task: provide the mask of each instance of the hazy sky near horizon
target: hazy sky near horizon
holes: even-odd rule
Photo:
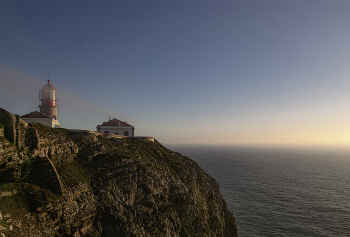
[[[350,144],[350,0],[238,0],[208,1],[202,0],[180,1],[88,1],[19,1],[2,0],[0,4],[0,106],[10,112],[21,115],[38,110],[38,91],[45,84],[49,74],[52,83],[58,91],[58,117],[62,127],[95,130],[97,125],[114,117],[134,125],[136,135],[153,136],[164,144],[179,143],[281,143],[285,144],[306,143]]]

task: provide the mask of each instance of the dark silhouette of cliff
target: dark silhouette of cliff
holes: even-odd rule
[[[18,117],[0,108],[0,232],[7,236],[181,236],[238,236],[235,218],[229,210],[220,192],[218,183],[189,158],[168,149],[158,142],[146,142],[131,138],[107,139],[90,132],[75,132],[63,129],[53,129],[41,124],[27,124]]]

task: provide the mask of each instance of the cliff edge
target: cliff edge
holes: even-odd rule
[[[146,142],[131,138],[115,138],[107,139],[89,132],[76,132],[64,129],[53,129],[41,124],[25,123],[18,115],[14,115],[0,108],[0,236],[161,236],[238,236],[234,215],[227,209],[227,205],[220,192],[218,183],[199,167],[197,163],[187,157],[168,149],[158,142]]]

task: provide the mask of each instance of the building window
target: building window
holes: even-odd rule
[[[129,136],[129,135],[128,131],[124,131],[124,136]]]
[[[109,131],[104,131],[105,134],[109,134]]]

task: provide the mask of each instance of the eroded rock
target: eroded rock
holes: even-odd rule
[[[238,236],[235,220],[220,192],[218,183],[204,171],[192,160],[178,153],[169,150],[156,141],[146,143],[133,138],[107,139],[88,132],[75,132],[63,129],[53,129],[39,124],[20,125],[21,121],[7,112],[7,121],[2,115],[2,121],[13,122],[8,130],[4,124],[4,131],[15,131],[19,127],[21,136],[12,137],[14,143],[4,136],[0,142],[0,155],[4,154],[0,161],[0,225],[3,227],[0,234],[8,236],[206,236]]]

